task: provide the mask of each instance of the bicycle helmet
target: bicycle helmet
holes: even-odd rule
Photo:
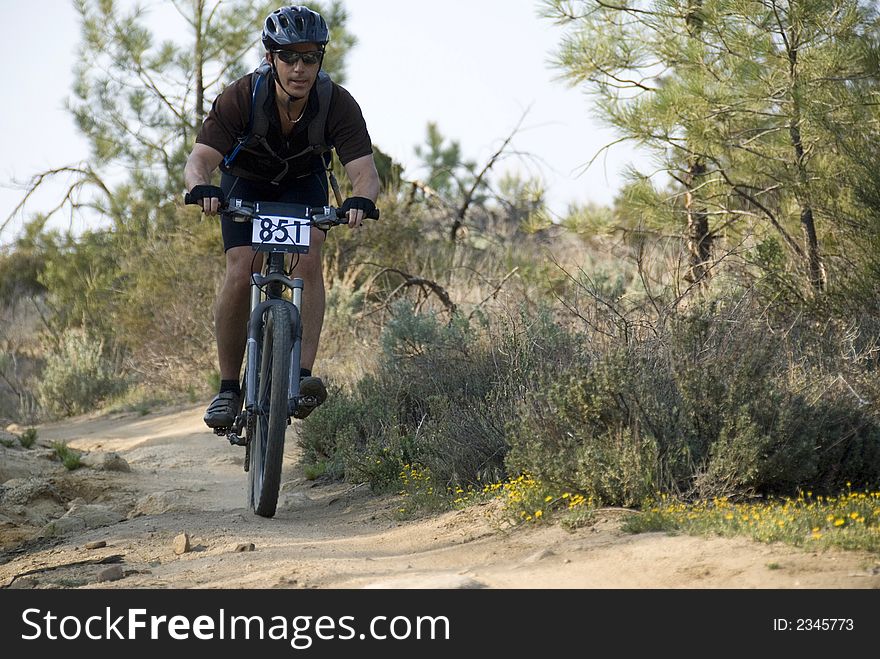
[[[291,45],[303,43],[317,43],[323,47],[329,42],[329,29],[324,19],[320,14],[305,7],[294,5],[280,8],[271,13],[265,21],[262,33],[262,42],[267,50],[276,50]]]

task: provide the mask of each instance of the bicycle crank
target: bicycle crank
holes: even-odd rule
[[[238,446],[247,446],[247,437],[242,437],[240,434],[244,425],[244,415],[240,414],[236,419],[232,426],[228,428],[219,428],[215,429],[215,434],[223,436],[226,436],[230,444]]]

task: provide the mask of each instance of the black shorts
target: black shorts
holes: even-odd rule
[[[286,203],[294,203],[322,207],[328,204],[329,195],[327,175],[321,171],[275,185],[269,182],[264,183],[222,173],[220,184],[226,199],[237,198],[249,201],[270,201]],[[225,252],[234,247],[251,245],[252,231],[251,223],[245,222],[241,223],[232,221],[228,216],[221,215],[221,228]]]

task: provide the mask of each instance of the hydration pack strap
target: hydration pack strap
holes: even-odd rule
[[[257,136],[264,144],[268,126],[268,118],[264,110],[265,102],[268,96],[268,81],[270,77],[271,67],[269,61],[265,61],[253,72],[252,97],[247,131],[240,137],[234,149],[224,157],[224,166],[230,167],[240,150],[250,141],[251,137]]]
[[[329,151],[331,147],[326,144],[326,125],[332,94],[332,83],[329,74],[320,70],[316,83],[316,87],[318,98],[318,113],[311,121],[308,127],[309,144],[313,147],[315,151],[322,153]]]

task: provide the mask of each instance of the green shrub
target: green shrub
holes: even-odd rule
[[[382,351],[377,372],[361,379],[350,392],[338,391],[305,422],[302,440],[306,464],[328,463],[331,472],[349,479],[368,481],[375,490],[399,488],[400,475],[408,464],[420,464],[432,480],[432,489],[439,493],[451,488],[496,482],[506,475],[504,460],[508,448],[504,428],[527,390],[537,384],[540,371],[553,371],[575,351],[576,339],[563,332],[545,313],[531,315],[523,312],[489,327],[454,315],[447,323],[441,315],[430,312],[419,314],[407,303],[393,305],[394,316],[381,335]]]
[[[81,453],[71,448],[64,442],[56,441],[52,445],[57,457],[68,470],[75,470],[81,466]]]
[[[38,434],[35,428],[32,427],[27,429],[23,432],[19,438],[19,442],[23,448],[28,449],[32,447],[36,441]]]
[[[324,404],[304,421],[299,441],[303,449],[303,460],[306,465],[324,464],[324,475],[334,478],[347,477],[351,480],[368,480],[376,487],[381,487],[382,478],[371,478],[374,469],[367,467],[374,462],[364,455],[368,443],[378,437],[384,437],[395,425],[392,406],[382,399],[383,388],[372,375],[359,382],[354,393],[344,392],[328,381],[329,396]]]
[[[555,488],[584,494],[606,504],[635,505],[656,489],[659,452],[658,440],[654,434],[635,422],[625,399],[620,396],[620,384],[628,380],[625,363],[612,358],[598,363],[582,361],[545,380],[543,386],[532,391],[507,426],[511,451],[507,458],[508,467],[512,473],[528,473],[538,481]]]
[[[78,414],[93,408],[109,397],[119,393],[126,385],[104,350],[104,341],[94,339],[82,330],[70,329],[62,335],[59,346],[47,355],[46,363],[37,386],[37,398],[42,408],[51,415],[58,416]]]
[[[792,365],[820,361],[800,335],[767,332],[765,324],[749,316],[750,308],[730,314],[703,311],[677,317],[662,330],[573,362],[528,396],[508,425],[511,450],[508,459],[509,470],[526,472],[551,485],[580,492],[607,504],[635,505],[653,492],[671,493],[693,499],[753,492],[772,494],[792,493],[800,487],[831,493],[849,481],[868,488],[880,481],[880,424],[853,397],[829,390],[825,379],[803,382]]]
[[[194,222],[177,217],[169,226],[153,228],[145,239],[130,237],[131,243],[119,251],[119,265],[124,274],[117,286],[118,304],[113,313],[112,340],[124,354],[141,382],[157,393],[184,394],[193,386],[203,395],[218,390],[213,386],[205,387],[206,375],[210,384],[216,364],[213,308],[218,282],[222,280],[225,260],[217,247],[220,242],[219,222]],[[167,250],[168,244],[175,244],[175,250]]]

